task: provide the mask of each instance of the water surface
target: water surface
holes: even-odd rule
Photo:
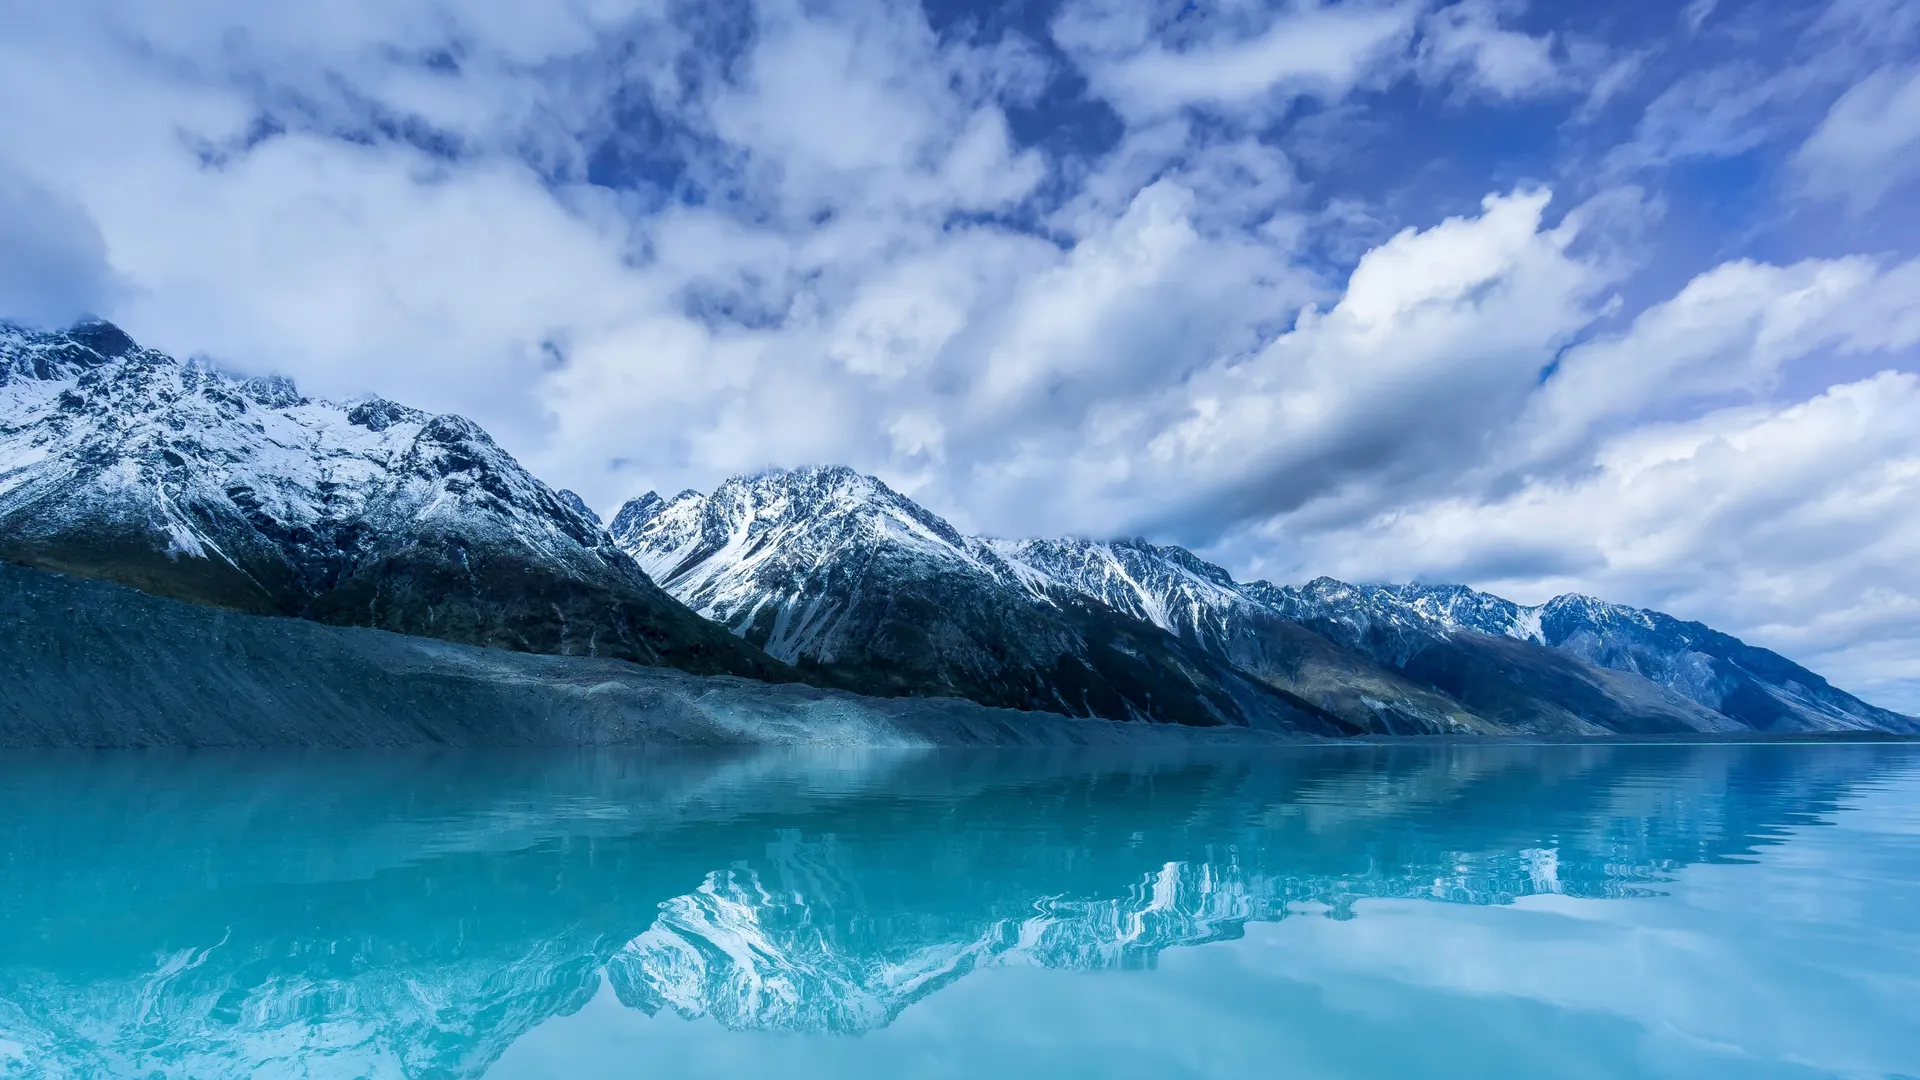
[[[31,1077],[1202,1077],[1916,1077],[1920,1065],[1920,747],[1804,746],[1339,747],[1209,754],[992,753],[682,755],[43,755],[0,763],[0,1075]]]

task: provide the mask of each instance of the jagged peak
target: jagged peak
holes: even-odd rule
[[[555,494],[558,499],[571,510],[594,525],[604,527],[602,520],[578,494],[569,489],[556,489]]]
[[[1170,569],[1177,574],[1202,581],[1218,589],[1232,593],[1241,587],[1228,571],[1177,545],[1157,545],[1140,536],[1100,541],[1075,536],[1057,538],[1029,538],[1017,540],[987,540],[982,542],[1007,558],[1036,563],[1077,562],[1083,570],[1092,570],[1096,561],[1127,575]]]
[[[1541,618],[1560,620],[1577,620],[1595,624],[1628,622],[1653,631],[1663,625],[1682,633],[1718,633],[1703,624],[1691,623],[1659,611],[1610,602],[1587,594],[1567,593],[1555,597],[1534,609]]]
[[[1239,584],[1228,570],[1201,557],[1190,549],[1177,545],[1157,545],[1137,537],[1114,545],[1148,554],[1174,563],[1189,573],[1224,587],[1237,588]]]
[[[966,548],[966,538],[943,518],[891,488],[884,481],[844,465],[806,465],[788,468],[771,468],[730,478],[705,499],[705,513],[710,517],[729,520],[736,524],[770,515],[779,520],[796,521],[808,518],[891,517],[911,520],[957,549]]]
[[[153,363],[173,362],[163,354],[141,349],[123,330],[102,320],[87,320],[63,330],[43,331],[13,323],[0,324],[0,383],[5,382],[7,372],[42,381],[67,379],[135,357],[142,357]]]
[[[241,392],[255,403],[271,408],[291,408],[307,403],[307,399],[300,394],[293,379],[282,375],[274,375],[247,379],[241,385]]]
[[[616,513],[608,528],[616,538],[625,538],[642,529],[669,505],[656,491],[649,490],[645,494],[624,503]],[[683,492],[673,501],[682,502],[690,493],[697,497],[697,493]]]
[[[130,335],[114,324],[104,319],[91,318],[81,320],[65,331],[63,336],[104,357],[117,358],[139,351],[139,346]]]
[[[897,502],[908,501],[877,478],[844,465],[803,465],[791,467],[771,467],[733,477],[722,483],[713,494],[713,499],[718,500],[743,492],[819,493],[836,492],[848,494],[858,499]]]
[[[376,432],[382,432],[397,424],[406,423],[425,423],[429,418],[427,413],[381,398],[374,397],[362,400],[349,406],[346,416],[349,422]]]
[[[1401,597],[1441,596],[1453,597],[1470,595],[1477,596],[1493,596],[1456,583],[1415,581],[1407,583],[1383,584],[1382,588]]]
[[[1360,586],[1329,576],[1321,575],[1309,580],[1301,589],[1319,595],[1331,594],[1346,595],[1360,591]]]
[[[451,445],[469,443],[491,448],[495,445],[490,435],[479,425],[467,417],[450,413],[435,415],[427,420],[418,436],[421,441]]]
[[[1546,609],[1562,610],[1572,608],[1591,610],[1620,610],[1623,606],[1602,600],[1589,594],[1577,593],[1563,593],[1555,596],[1539,607]]]

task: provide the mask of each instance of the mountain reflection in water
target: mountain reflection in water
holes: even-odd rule
[[[1332,747],[1222,755],[967,752],[664,757],[636,754],[374,756],[68,755],[16,758],[0,767],[0,834],[7,838],[0,914],[0,1073],[36,1076],[481,1076],[526,1032],[608,993],[631,1011],[702,1019],[724,1030],[860,1034],[887,1028],[908,1008],[991,966],[1089,970],[1154,968],[1169,949],[1240,938],[1250,925],[1306,916],[1347,920],[1370,897],[1495,906],[1538,893],[1636,903],[1692,864],[1750,861],[1797,830],[1829,821],[1856,791],[1914,773],[1920,754],[1904,746]]]

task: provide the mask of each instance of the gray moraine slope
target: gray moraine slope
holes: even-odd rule
[[[863,698],[849,693],[725,676],[702,676],[608,659],[535,655],[295,619],[249,615],[160,598],[110,583],[79,579],[0,562],[0,748],[525,746],[802,744],[875,746],[1259,743],[1269,738],[1250,731],[1102,722],[986,708],[959,700]]]

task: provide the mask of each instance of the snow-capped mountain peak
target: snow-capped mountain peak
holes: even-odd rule
[[[1245,582],[1182,548],[1132,540],[970,538],[877,480],[841,467],[767,471],[726,481],[710,497],[687,492],[668,502],[650,494],[624,508],[613,529],[618,543],[685,603],[743,633],[765,634],[769,650],[786,659],[850,660],[859,650],[833,632],[858,597],[900,589],[904,581],[947,575],[1013,606],[1024,601],[1057,608],[1080,598],[1297,687],[1301,627],[1354,655],[1346,676],[1370,682],[1370,693],[1387,693],[1382,673],[1364,674],[1364,663],[1409,673],[1441,690],[1468,668],[1515,685],[1485,702],[1518,695],[1553,713],[1556,730],[1591,733],[1590,715],[1679,727],[1896,725],[1907,721],[1833,690],[1809,671],[1695,624],[1570,593],[1534,607],[1454,584],[1356,584],[1322,576],[1297,587]],[[1448,709],[1408,685],[1395,684],[1402,716],[1449,731]],[[1585,704],[1552,702],[1576,686],[1593,699]],[[1639,677],[1646,683],[1623,682],[1603,670]]]
[[[700,665],[737,654],[756,664],[753,651],[694,618],[647,581],[585,507],[536,479],[478,425],[460,416],[431,414],[377,398],[341,403],[305,397],[288,378],[237,378],[202,360],[181,361],[138,345],[111,324],[94,322],[58,334],[0,327],[0,554],[28,564],[120,580],[164,595],[264,613],[291,614],[543,651],[602,651],[649,661],[696,639],[713,646]]]
[[[982,540],[977,542],[1004,557],[1028,588],[1043,594],[1062,590],[1082,594],[1176,634],[1200,625],[1211,611],[1245,600],[1228,573],[1181,548],[1156,546],[1142,539],[1107,542],[1070,539]]]
[[[727,480],[708,495],[686,490],[668,501],[651,492],[624,505],[611,526],[614,539],[649,575],[698,612],[741,630],[763,611],[780,611],[765,647],[774,655],[789,660],[824,649],[838,615],[832,604],[793,607],[841,563],[873,553],[902,554],[1005,577],[1010,571],[993,553],[977,549],[950,524],[875,479],[843,466],[813,466],[790,469],[772,469]]]

